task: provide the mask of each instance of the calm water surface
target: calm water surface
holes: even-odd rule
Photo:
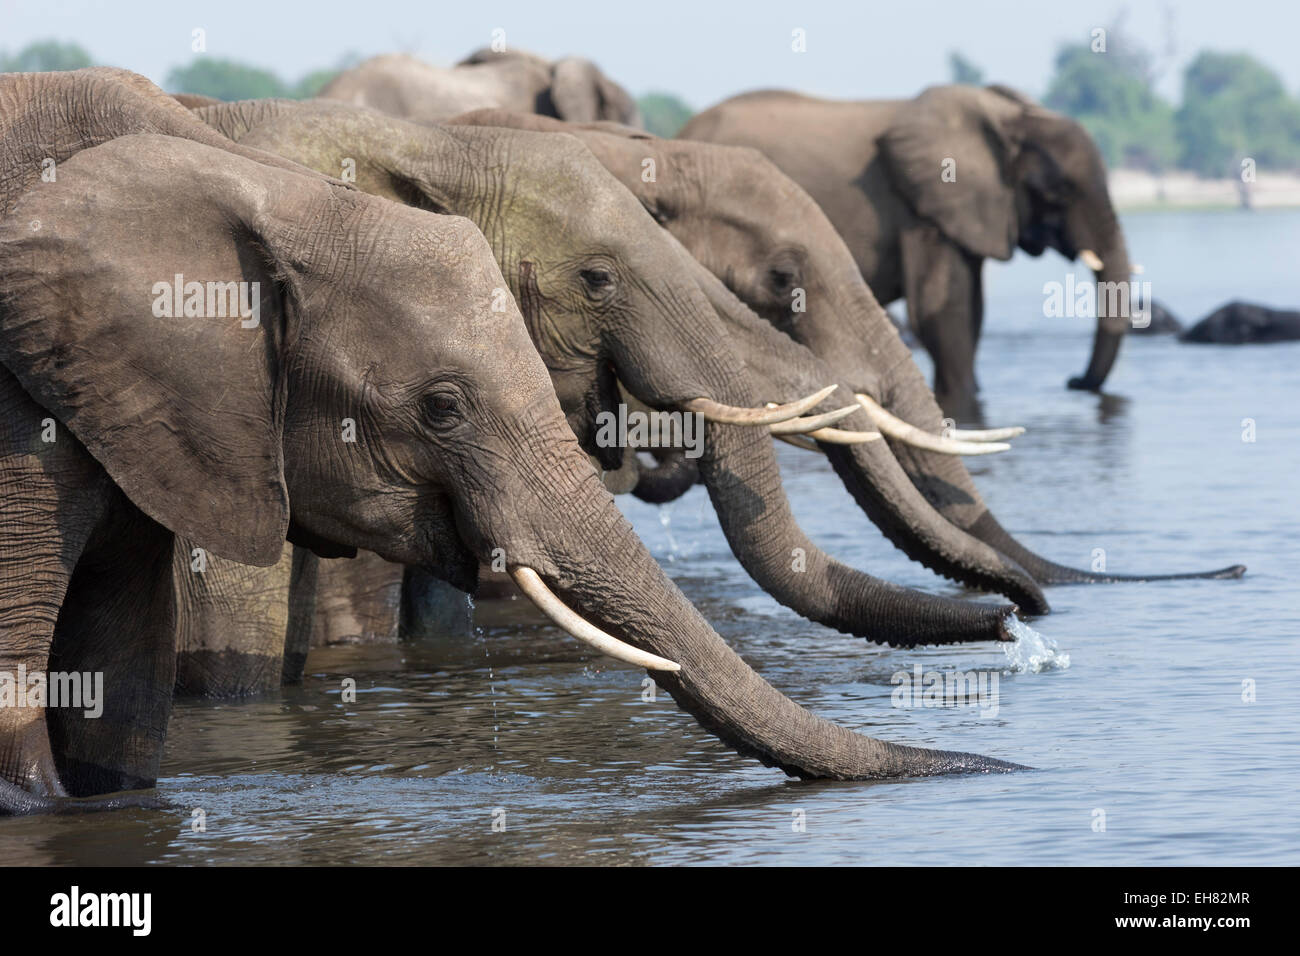
[[[174,711],[159,789],[173,808],[89,817],[0,821],[0,863],[971,864],[1300,863],[1300,763],[1296,759],[1298,640],[1300,344],[1236,348],[1180,345],[1171,339],[1129,339],[1104,397],[1066,392],[1063,381],[1085,367],[1091,321],[1042,318],[1042,283],[1065,278],[1062,259],[1021,259],[987,269],[989,310],[978,364],[987,423],[1028,426],[1010,454],[973,460],[976,481],[1003,524],[1040,554],[1086,568],[1100,547],[1111,571],[1204,569],[1241,561],[1250,567],[1245,579],[1050,589],[1055,613],[1032,623],[1069,657],[1069,667],[1015,672],[1003,649],[990,645],[910,651],[876,647],[806,622],[758,591],[731,556],[701,488],[667,509],[619,499],[654,554],[723,636],[777,687],[831,720],[894,741],[979,752],[1035,766],[1028,774],[868,783],[802,784],[728,752],[668,700],[642,701],[642,673],[612,663],[509,607],[464,640],[315,651],[305,686],[243,704],[180,703]],[[1131,247],[1157,297],[1188,322],[1234,296],[1299,307],[1300,212],[1140,214],[1125,220]],[[829,553],[882,577],[943,594],[963,593],[895,551],[856,508],[822,459],[780,445],[786,485],[803,528]],[[924,670],[1001,671],[996,716],[971,708],[893,708],[891,676],[920,664]],[[340,680],[357,679],[357,702],[341,703]],[[190,831],[194,808],[206,812],[206,833]],[[1242,442],[1245,418],[1255,421],[1256,442]],[[1242,701],[1245,680],[1254,681],[1255,702]]]

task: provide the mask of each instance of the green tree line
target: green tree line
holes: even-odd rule
[[[1109,31],[1102,51],[1095,41],[1060,46],[1043,104],[1078,119],[1096,140],[1108,164],[1159,171],[1179,167],[1212,177],[1237,175],[1243,159],[1252,158],[1260,169],[1300,170],[1300,100],[1292,96],[1274,71],[1246,53],[1200,52],[1182,75],[1182,102],[1177,107],[1163,99],[1155,89],[1152,55],[1117,29]],[[204,56],[168,72],[163,85],[170,91],[202,94],[225,100],[271,97],[307,98],[316,94],[335,74],[357,62],[355,56],[346,57],[332,68],[318,69],[294,80],[285,80],[274,72],[232,60]],[[0,72],[66,70],[92,65],[94,59],[80,46],[49,40],[33,43],[11,55],[0,50]],[[693,114],[683,99],[667,92],[650,92],[637,100],[647,129],[659,136],[673,136]],[[984,83],[985,72],[957,51],[948,57],[954,83]]]

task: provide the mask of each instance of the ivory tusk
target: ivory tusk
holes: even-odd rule
[[[798,401],[770,408],[746,408],[722,404],[707,398],[697,398],[686,401],[682,406],[686,411],[703,414],[705,418],[719,423],[741,425],[770,425],[794,418],[819,404],[836,389],[838,385],[831,385]]]
[[[859,410],[859,406],[855,404],[831,412],[808,416],[803,416],[767,426],[773,434],[795,434],[811,432],[834,424]]]
[[[1025,428],[1020,426],[1015,426],[997,429],[973,430],[953,429],[947,432],[945,436],[959,441],[980,442],[995,442],[1017,437],[1025,432]]]
[[[812,439],[831,444],[843,444],[847,445],[868,443],[883,438],[880,432],[867,432],[843,430],[834,428],[823,428],[805,434]]]
[[[933,435],[904,421],[886,410],[867,395],[857,392],[856,397],[881,432],[888,436],[915,447],[947,454],[960,455],[983,455],[1009,450],[1010,446],[1002,443],[962,441]]]
[[[1104,264],[1101,258],[1095,252],[1090,249],[1084,249],[1079,251],[1077,258],[1087,267],[1094,272],[1098,272],[1102,271]]]
[[[510,575],[521,590],[551,621],[571,635],[607,655],[630,664],[648,669],[676,672],[682,670],[679,664],[633,647],[592,625],[565,604],[549,588],[535,571],[525,566],[517,566],[510,570]]]

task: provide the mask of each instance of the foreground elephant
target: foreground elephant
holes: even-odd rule
[[[272,151],[322,170],[336,170],[344,157],[355,163],[358,188],[411,203],[470,216],[490,239],[579,441],[608,470],[622,463],[625,448],[602,445],[596,417],[620,404],[619,386],[652,410],[683,408],[688,394],[704,394],[734,407],[789,401],[834,381],[826,364],[752,314],[749,322],[724,322],[712,300],[718,282],[695,263],[581,144],[568,137],[497,128],[423,127],[339,104],[250,101],[197,111],[199,115],[239,142]],[[870,639],[898,644],[1010,639],[1005,622],[1014,608],[975,604],[897,588],[834,561],[809,541],[790,515],[767,428],[739,428],[710,422],[700,449],[699,470],[733,551],[751,576],[776,599],[812,620]],[[952,556],[988,573],[970,578],[1023,597],[1033,610],[1046,603],[1033,580],[980,542],[950,528],[901,474],[895,486],[911,508],[947,534]],[[884,443],[827,444],[828,454],[856,475],[868,467],[862,451]],[[761,378],[751,374],[750,359],[779,367]],[[774,363],[766,357],[778,346],[782,351]]]
[[[1233,301],[1221,307],[1198,322],[1179,337],[1181,341],[1192,343],[1235,344],[1270,343],[1300,340],[1300,312],[1276,309],[1240,301]]]
[[[797,373],[806,352],[790,343],[797,340],[830,367],[832,377],[871,401],[874,419],[845,420],[844,428],[880,426],[889,440],[856,447],[853,462],[833,455],[830,461],[869,516],[900,549],[933,570],[973,586],[989,587],[999,574],[998,564],[977,562],[980,552],[963,551],[963,542],[972,537],[992,549],[1008,567],[1020,568],[1041,585],[1210,577],[1238,577],[1245,569],[1239,565],[1208,572],[1168,575],[1099,574],[1066,567],[1035,554],[1007,533],[987,508],[959,456],[989,449],[988,440],[1014,436],[1018,429],[979,433],[956,431],[946,438],[942,413],[893,324],[860,275],[844,242],[813,199],[755,150],[679,140],[662,140],[643,132],[599,126],[584,128],[536,116],[484,109],[456,118],[453,123],[553,131],[578,137],[602,163],[719,281],[706,285],[719,312],[733,328],[744,330],[754,318],[735,301],[736,297],[776,329],[758,337],[742,330],[733,337],[747,366],[772,380]],[[681,455],[660,464],[651,482],[638,485],[638,496],[667,501],[689,488],[694,477]],[[1015,598],[1031,614],[1047,611],[1045,599],[1038,605],[1013,576],[992,587]],[[914,490],[933,508],[916,506]],[[795,288],[803,311],[791,309]]]
[[[815,718],[763,682],[718,638],[648,556],[581,453],[513,303],[498,312],[489,307],[503,280],[480,233],[462,219],[431,216],[184,139],[134,134],[82,151],[61,164],[58,181],[28,189],[0,223],[0,569],[0,670],[104,674],[102,717],[63,707],[0,709],[0,808],[10,813],[76,808],[66,797],[151,786],[156,775],[175,671],[174,537],[180,533],[217,556],[262,567],[280,561],[285,535],[326,552],[364,547],[470,588],[479,560],[502,548],[514,575],[549,614],[584,639],[655,668],[656,680],[707,728],[741,752],[797,776],[863,777],[1011,768],[979,757],[887,745]],[[162,316],[159,287],[178,274],[245,283],[257,316]],[[580,620],[562,599],[640,651]]]
[[[983,320],[982,264],[985,258],[1008,260],[1018,246],[1035,257],[1049,247],[1088,266],[1098,280],[1098,320],[1091,358],[1084,374],[1069,381],[1071,388],[1098,390],[1112,368],[1129,321],[1130,263],[1125,241],[1109,196],[1105,166],[1096,146],[1081,125],[1002,87],[938,86],[911,100],[829,101],[786,92],[757,92],[732,98],[690,119],[678,138],[758,148],[817,201],[843,237],[867,283],[884,304],[906,297],[910,325],[935,362],[934,390],[944,408],[958,417],[971,417],[975,404],[974,356]]]
[[[406,54],[379,55],[335,77],[318,95],[323,98],[371,108],[415,122],[432,123],[468,110],[485,107],[501,107],[582,122],[605,120],[640,126],[640,116],[635,101],[624,89],[604,75],[592,61],[570,56],[553,62],[531,54],[515,51],[499,53],[482,49],[451,68],[434,67]]]

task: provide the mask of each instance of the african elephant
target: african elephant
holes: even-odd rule
[[[1081,125],[1001,86],[933,86],[911,100],[829,101],[777,90],[732,97],[690,119],[678,138],[757,148],[814,197],[843,237],[863,277],[883,304],[906,297],[910,325],[935,362],[934,390],[942,407],[956,417],[971,417],[975,406],[974,356],[983,320],[982,264],[985,258],[1008,260],[1017,247],[1037,257],[1049,247],[1090,267],[1098,283],[1098,318],[1091,358],[1084,374],[1069,381],[1070,388],[1098,390],[1112,368],[1129,321],[1130,259],[1108,192],[1106,170],[1098,149]]]
[[[498,53],[483,48],[452,68],[434,67],[404,53],[376,56],[339,75],[320,91],[319,97],[367,107],[415,122],[432,123],[467,110],[483,107],[502,107],[583,122],[605,120],[640,126],[640,115],[635,101],[624,89],[604,75],[594,63],[581,57],[567,57],[553,62],[526,52],[513,51]]]
[[[845,427],[881,427],[889,441],[860,445],[852,461],[832,456],[833,466],[866,513],[901,550],[933,570],[973,586],[991,587],[1012,596],[1033,614],[1047,611],[1046,603],[1028,604],[1034,594],[1008,590],[1019,582],[994,583],[997,564],[957,560],[966,537],[977,539],[1042,585],[1188,577],[1236,577],[1245,571],[1240,565],[1194,574],[1124,576],[1071,569],[1035,554],[1007,533],[985,505],[960,457],[994,448],[989,439],[1012,438],[1019,429],[977,433],[945,429],[942,413],[889,316],[863,280],[847,247],[818,204],[769,160],[753,149],[657,138],[647,133],[597,123],[585,128],[543,117],[484,109],[455,118],[451,123],[566,133],[577,138],[716,279],[704,282],[720,314],[735,329],[752,326],[755,312],[774,328],[766,334],[741,332],[733,338],[748,368],[771,379],[798,373],[804,352],[792,344],[798,341],[831,369],[831,377],[867,398],[871,417]],[[694,478],[689,460],[666,456],[635,491],[646,500],[669,500],[688,489]]]
[[[1236,344],[1270,343],[1300,340],[1300,312],[1275,309],[1240,301],[1233,301],[1219,308],[1201,320],[1179,337],[1181,341],[1192,343]]]
[[[354,164],[358,188],[427,208],[467,215],[488,236],[579,440],[606,470],[618,468],[625,448],[601,444],[598,418],[620,405],[619,387],[653,410],[681,409],[688,391],[737,407],[790,401],[835,381],[827,365],[756,318],[745,327],[725,325],[699,282],[712,280],[580,143],[571,138],[514,130],[452,126],[422,127],[376,113],[324,102],[250,101],[203,109],[195,113],[232,138],[324,170],[336,170],[345,159]],[[751,576],[775,598],[811,620],[873,640],[901,644],[1010,639],[1005,622],[1014,608],[965,602],[896,588],[832,560],[807,539],[790,514],[767,429],[729,426],[709,421],[697,463],[732,550]],[[904,478],[897,484],[909,507],[946,530],[954,557],[987,574],[969,578],[1012,592],[1034,611],[1045,601],[1033,580],[981,543],[952,529]],[[736,336],[750,337],[746,354],[767,355],[769,344],[785,350],[776,373],[756,380],[737,353]],[[861,471],[865,444],[827,444],[828,454]],[[712,407],[707,414],[725,417],[731,413]]]
[[[730,746],[797,776],[861,777],[1013,768],[987,758],[897,746],[860,736],[816,718],[763,682],[705,623],[646,553],[582,454],[513,300],[494,310],[505,282],[481,233],[467,221],[384,202],[325,180],[182,138],[137,133],[87,148],[60,163],[59,177],[6,200],[0,235],[0,562],[0,664],[5,672],[103,674],[102,717],[44,704],[0,709],[0,808],[12,813],[73,809],[69,798],[153,785],[175,677],[173,569],[177,534],[219,557],[261,567],[280,561],[285,538],[328,554],[363,548],[469,588],[479,563],[499,548],[520,585],[558,624],[606,651],[649,668],[679,704]],[[21,104],[51,121],[70,106],[65,96]],[[209,310],[198,277],[239,301]],[[116,807],[133,801],[114,796],[93,806]]]

